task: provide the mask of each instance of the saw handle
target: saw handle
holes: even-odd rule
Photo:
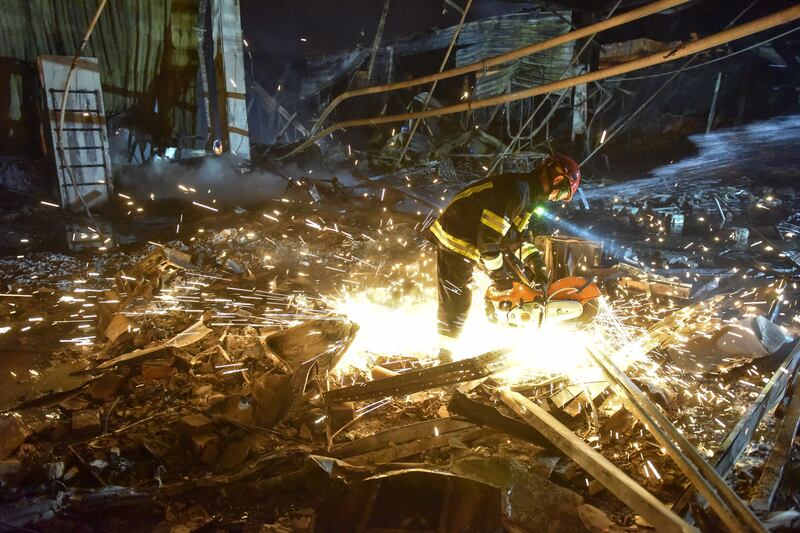
[[[505,301],[510,301],[514,305],[537,300],[543,298],[543,293],[523,283],[516,281],[512,281],[510,290],[501,290],[494,286],[490,286],[487,290],[486,294],[486,298],[501,305]]]
[[[572,276],[559,279],[550,284],[547,291],[547,300],[573,300],[585,303],[590,300],[599,298],[601,294],[599,287],[593,281],[577,276]]]

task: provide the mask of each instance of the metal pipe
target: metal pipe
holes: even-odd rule
[[[425,84],[485,69],[586,37],[592,34],[624,24],[664,10],[673,7],[689,2],[691,0],[660,0],[650,4],[637,8],[617,16],[553,38],[542,42],[530,45],[490,58],[457,68],[405,81],[347,91],[337,96],[326,108],[312,129],[312,134],[316,133],[321,127],[322,123],[327,117],[342,101],[354,97],[397,90]]]
[[[679,59],[780,25],[800,19],[800,4],[761,18],[686,44],[666,54],[662,52],[600,70],[520,91],[481,100],[465,102],[437,109],[412,113],[349,120],[337,123],[314,135],[280,160],[300,152],[324,136],[341,129],[369,125],[374,126],[420,118],[438,116],[479,109],[572,87],[579,84],[596,81]]]
[[[718,96],[721,84],[722,72],[720,71],[717,76],[714,90],[710,108],[707,120],[706,133],[709,133],[712,127],[715,115],[717,103]]]
[[[390,0],[385,0],[381,16],[375,38],[373,44],[370,62],[368,68],[367,81],[370,81],[372,76],[378,48],[382,39],[390,2]]]
[[[667,418],[613,362],[606,354],[590,348],[588,351],[591,358],[603,371],[612,387],[622,399],[627,408],[641,421],[660,445],[664,447],[681,470],[708,502],[728,529],[732,531],[748,531],[765,533],[766,529],[752,512],[699,453],[696,449],[674,426]]]
[[[439,71],[441,73],[445,67],[456,42],[472,4],[472,0],[467,0],[467,4],[462,11],[462,16],[451,40],[448,48],[443,58]],[[399,157],[395,163],[395,169],[400,166],[405,156],[421,120],[415,120],[411,127]],[[429,89],[421,110],[426,110],[428,106],[438,82],[434,81]]]

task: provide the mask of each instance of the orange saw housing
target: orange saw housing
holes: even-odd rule
[[[574,276],[560,279],[552,283],[544,293],[519,282],[512,282],[511,288],[504,290],[497,290],[493,285],[487,289],[485,296],[487,317],[493,322],[501,319],[510,326],[540,325],[545,321],[579,320],[585,323],[593,319],[598,309],[596,301],[601,295],[598,285],[581,277]]]
[[[571,300],[583,303],[601,296],[600,290],[596,284],[578,276],[571,276],[554,281],[547,289],[546,300]],[[489,300],[497,302],[509,300],[517,304],[535,301],[544,297],[544,293],[519,282],[513,282],[510,290],[498,291],[491,287],[487,289],[486,296]]]

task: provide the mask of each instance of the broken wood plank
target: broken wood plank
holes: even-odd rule
[[[366,466],[398,461],[398,460],[414,456],[429,450],[449,446],[454,440],[465,443],[493,433],[495,431],[470,425],[471,427],[447,433],[438,433],[433,432],[421,438],[347,458],[348,463],[358,466]]]
[[[795,436],[800,425],[800,379],[795,375],[794,386],[788,408],[785,413],[773,448],[753,492],[754,496],[751,499],[751,506],[754,510],[766,512],[770,510],[776,492],[781,480],[784,467],[789,459]]]
[[[672,532],[696,532],[696,529],[688,524],[641,486],[539,406],[520,394],[509,390],[503,390],[500,394],[502,401],[564,453],[573,460],[634,511],[644,517],[659,531]]]
[[[656,440],[666,451],[680,469],[703,496],[728,529],[732,531],[766,531],[758,519],[709,464],[700,455],[696,448],[688,441],[644,393],[602,352],[589,348],[587,351],[591,359],[602,369],[612,388],[620,397],[628,410],[637,417]]]
[[[439,418],[392,428],[358,440],[338,446],[330,452],[335,458],[345,458],[368,453],[387,447],[419,439],[434,434],[438,430],[439,434],[444,434],[469,428],[475,428],[474,424],[449,418]]]
[[[505,349],[488,352],[473,358],[424,369],[407,372],[400,375],[332,390],[324,393],[324,400],[328,403],[346,401],[363,400],[378,397],[388,397],[412,393],[462,382],[478,379],[507,368],[508,362],[502,358],[510,350]]]
[[[466,419],[473,423],[488,426],[511,436],[543,448],[550,452],[560,453],[557,447],[552,444],[546,437],[529,425],[504,415],[494,408],[471,400],[461,392],[455,392],[448,404],[448,411]]]

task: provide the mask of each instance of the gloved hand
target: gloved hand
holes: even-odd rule
[[[514,278],[508,277],[497,278],[492,280],[492,285],[495,291],[501,292],[511,290],[513,286]]]
[[[526,265],[533,274],[532,278],[531,278],[534,283],[546,289],[549,283],[549,275],[545,267],[545,264],[541,254],[537,252],[531,255],[526,261]]]
[[[510,271],[506,266],[501,252],[487,253],[482,256],[481,260],[484,268],[492,281],[494,288],[501,291],[510,289],[512,281],[514,277]]]
[[[547,271],[543,268],[534,268],[534,282],[539,285],[546,289],[549,284],[549,275]]]
[[[516,278],[509,270],[504,267],[504,268],[489,272],[493,287],[498,291],[504,291],[512,289],[512,283]]]

